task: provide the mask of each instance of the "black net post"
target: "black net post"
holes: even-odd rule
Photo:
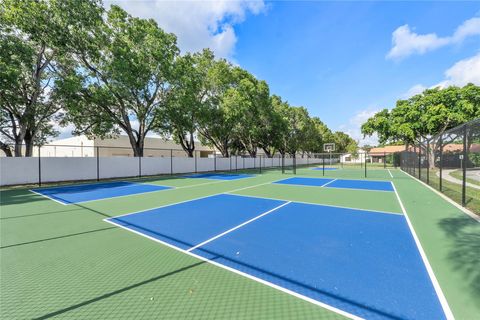
[[[422,155],[421,151],[422,147],[421,143],[419,143],[418,152],[418,177],[420,181],[421,179],[421,153]]]
[[[322,155],[322,174],[324,177],[325,173],[325,157],[323,153]]]
[[[426,183],[429,184],[429,178],[430,160],[430,140],[427,140],[427,144],[426,159],[426,166],[427,164],[426,172],[427,176],[426,177]]]
[[[237,173],[238,169],[238,164],[237,166],[238,162],[237,164],[238,159],[238,155],[235,155],[235,170]]]
[[[100,156],[99,158],[100,152],[100,148],[98,145],[96,148],[96,161],[97,181],[101,180],[100,179]]]
[[[194,151],[194,157],[195,169],[195,173],[197,173],[197,151]]]
[[[229,171],[232,171],[232,163],[231,159],[232,159],[230,154],[229,159]]]
[[[138,166],[139,173],[138,175],[140,179],[142,176],[141,160],[142,158],[140,155],[138,158]]]
[[[467,125],[464,125],[463,130],[463,149],[462,170],[462,206],[464,206],[465,208],[466,202],[466,177],[467,157]]]
[[[170,174],[173,175],[173,149],[170,149]]]
[[[38,185],[40,186],[42,185],[41,170],[41,148],[42,147],[38,146]]]
[[[259,158],[259,163],[260,161],[259,168],[259,172],[262,173],[262,155],[260,155]]]
[[[386,160],[387,160],[386,156],[386,152],[384,150],[384,160],[383,158],[384,164],[384,169],[386,169]]]
[[[442,135],[439,139],[440,148],[439,161],[439,190],[442,191],[442,177],[443,169],[442,171],[443,165],[443,138]]]
[[[293,174],[296,174],[296,154],[295,152],[293,159]]]
[[[365,161],[364,166],[364,175],[366,179],[367,175],[367,154],[365,151],[364,156],[364,163]]]
[[[216,172],[216,154],[215,150],[213,154],[214,158],[214,172]]]
[[[285,173],[285,157],[283,153],[281,156],[281,160],[282,174]]]

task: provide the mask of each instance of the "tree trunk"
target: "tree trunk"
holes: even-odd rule
[[[178,134],[177,136],[180,142],[182,149],[186,152],[188,157],[193,158],[194,156],[195,147],[195,143],[192,131],[191,133],[190,131],[189,136],[187,139],[183,134]]]
[[[22,149],[23,145],[22,143],[23,141],[24,140],[17,136],[15,140],[15,141],[14,151],[15,157],[22,157],[23,155]]]
[[[144,135],[139,135],[136,139],[132,132],[127,132],[131,146],[134,153],[134,157],[143,157],[144,141]]]
[[[34,135],[30,133],[32,132],[27,131],[25,134],[24,138],[25,146],[25,157],[32,157],[33,155],[34,139]]]
[[[270,149],[268,148],[262,148],[262,149],[267,157],[270,158],[272,158],[272,153]]]
[[[9,145],[5,143],[0,141],[0,150],[1,150],[5,153],[6,157],[13,157],[12,150],[11,150]]]

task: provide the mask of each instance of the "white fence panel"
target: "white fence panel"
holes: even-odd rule
[[[99,157],[100,178],[132,177],[139,175],[139,159],[135,157]]]
[[[97,163],[96,158],[88,157],[41,157],[41,176],[42,182],[70,181],[83,180],[95,180],[97,177]]]
[[[244,162],[244,167],[245,169],[254,168],[255,165],[256,167],[255,159],[251,158],[243,158]]]
[[[181,158],[173,158],[173,172],[176,173],[188,173],[195,172],[195,159],[193,158],[189,158],[183,157]]]
[[[216,170],[219,171],[226,171],[230,170],[230,165],[231,158],[217,158],[216,161]]]
[[[146,157],[142,158],[142,175],[152,175],[167,174],[171,173],[171,162],[170,157]]]
[[[214,159],[212,158],[197,158],[197,171],[200,172],[210,171],[214,171]]]
[[[0,160],[0,185],[13,185],[18,184],[37,183],[39,175],[38,172],[38,158],[27,157],[23,158],[3,157]]]

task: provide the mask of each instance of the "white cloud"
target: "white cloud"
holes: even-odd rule
[[[421,84],[417,84],[413,86],[403,94],[401,95],[402,99],[407,99],[422,92],[428,88]]]
[[[387,59],[399,59],[404,58],[413,54],[422,54],[450,44],[460,43],[468,37],[480,35],[480,17],[475,17],[465,21],[457,28],[452,36],[444,37],[439,37],[436,33],[422,34],[416,34],[407,24],[399,27],[392,33],[392,44],[393,46],[387,55]]]
[[[440,82],[430,86],[426,86],[421,84],[417,84],[412,87],[404,93],[401,97],[403,99],[407,99],[417,94],[422,92],[428,88],[434,88],[436,87],[445,88],[452,85],[462,87],[469,83],[472,83],[476,85],[480,85],[480,52],[474,56],[461,60],[457,62],[451,67],[444,72],[445,78]]]
[[[457,62],[450,68],[445,72],[446,80],[446,85],[450,85],[463,86],[469,83],[480,85],[480,52],[474,56]]]
[[[359,111],[353,116],[348,120],[348,124],[344,124],[339,127],[339,129],[346,133],[351,137],[358,142],[360,146],[367,145],[378,145],[378,138],[376,134],[369,137],[368,136],[364,138],[361,132],[361,125],[367,121],[367,120],[380,110],[370,108]]]
[[[258,14],[265,10],[266,6],[263,0],[256,0],[252,1],[244,0],[198,1],[176,1],[146,0],[130,1],[112,0],[105,3],[107,7],[111,4],[118,4],[132,15],[144,18],[153,18],[165,31],[175,33],[178,38],[178,45],[183,52],[189,52],[198,51],[204,48],[211,48],[218,57],[232,58],[237,38],[234,28],[235,25],[243,22],[248,14]]]

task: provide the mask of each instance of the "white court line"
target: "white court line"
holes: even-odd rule
[[[477,215],[472,212],[466,208],[462,207],[462,206],[451,199],[444,194],[422,181],[415,177],[410,175],[401,169],[400,171],[409,177],[420,183],[434,192],[445,200],[459,209],[467,215],[472,218],[478,222],[480,222],[480,216]]]
[[[56,202],[63,205],[69,205],[68,203],[64,203],[60,201],[46,195],[40,193],[31,189],[29,191],[40,196],[44,197],[48,199]]]
[[[444,312],[447,319],[455,319],[441,288],[426,255],[417,235],[410,220],[406,210],[401,199],[393,182],[391,182],[395,192],[398,201],[404,214],[406,220],[410,230],[426,268],[435,290],[438,298],[442,306]]]
[[[293,201],[289,201],[287,202],[282,204],[257,216],[247,221],[221,233],[205,241],[194,246],[186,251],[190,252],[204,245],[221,237],[248,224],[281,208],[291,203]]]
[[[366,209],[362,209],[351,207],[339,206],[333,205],[323,204],[308,202],[303,201],[291,200],[294,203],[298,203],[311,205],[327,207],[356,210],[361,211],[379,213],[390,214],[399,215],[403,215],[402,213],[398,212],[383,211],[377,210]],[[246,195],[240,194],[236,194],[228,192],[224,192],[224,194],[241,197],[246,197],[262,199],[275,200],[282,201],[291,201],[289,200],[278,198],[267,197],[259,196]]]
[[[148,185],[167,188],[166,189],[156,190],[146,191],[139,193],[135,193],[117,196],[113,196],[99,199],[87,200],[83,201],[79,201],[68,203],[63,203],[61,204],[68,205],[74,205],[82,203],[87,203],[106,200],[115,198],[119,198],[138,195],[142,195],[142,194],[158,192],[165,191],[174,190],[178,188],[172,186],[158,185],[148,184]],[[44,196],[49,199],[60,203],[62,203],[54,199],[47,195],[43,195],[35,191],[31,190],[28,191]],[[123,186],[126,187],[130,187],[128,186]],[[132,186],[133,188],[133,185],[129,185]]]
[[[387,169],[388,172],[391,177],[392,179],[393,177],[393,176],[390,170],[391,169]]]
[[[303,295],[262,279],[256,277],[249,274],[230,267],[224,265],[201,256],[177,247],[161,240],[155,238],[116,223],[107,219],[103,220],[123,229],[127,230],[141,236],[162,244],[173,249],[206,262],[215,266],[229,271],[263,284],[303,300],[319,306],[333,312],[354,320],[363,320],[363,318],[357,316],[337,308],[316,300]]]
[[[333,183],[333,182],[338,180],[338,178],[336,179],[334,179],[320,186],[320,187],[324,187],[331,183]]]
[[[363,191],[378,192],[394,192],[391,190],[386,190],[366,189],[355,188],[343,187],[328,187],[328,189],[332,189],[351,190]],[[318,186],[316,185],[304,185],[300,184],[284,183],[278,182],[280,183],[273,183],[272,181],[272,184],[277,184],[282,185],[293,186],[308,187],[321,188],[335,181],[331,181],[323,185]],[[386,181],[380,181],[383,182],[391,182],[388,180],[384,180]],[[357,180],[360,181],[369,181],[367,180]],[[340,179],[336,179],[334,180],[338,180]]]
[[[194,198],[177,202],[172,203],[148,209],[145,209],[133,212],[120,215],[112,217],[106,219],[111,219],[130,215],[142,212],[158,209],[175,205],[185,203],[202,199],[219,195],[220,194],[229,194],[229,192],[233,192],[263,185],[271,183],[269,182],[265,182],[267,183],[262,183],[248,187],[244,188],[236,189],[230,191],[226,191],[218,193],[211,194],[204,196]],[[288,200],[284,200],[282,201],[286,201]]]
[[[270,181],[268,182],[267,182],[251,186],[249,186],[245,187],[232,190],[228,191],[222,192],[223,193],[235,192],[248,189],[264,185],[271,184],[277,181]]]
[[[222,180],[220,181],[212,181],[193,185],[176,187],[174,186],[160,185],[148,183],[141,183],[125,181],[114,181],[117,182],[125,182],[129,183],[129,186],[133,186],[141,184],[160,187],[164,187],[167,189],[154,190],[138,193],[122,195],[90,200],[74,202],[75,203],[63,203],[47,195],[44,195],[35,191],[31,189],[29,191],[45,197],[48,199],[55,201],[64,205],[73,205],[83,203],[88,203],[97,201],[101,201],[115,198],[119,198],[144,194],[149,193],[167,191],[187,188],[199,186],[224,182],[233,180]],[[107,183],[109,182],[100,182],[98,183],[77,184],[73,185],[63,185],[64,187],[89,185],[93,185]],[[58,186],[56,187],[52,187],[42,188],[41,190],[56,188],[60,188],[63,186]]]

